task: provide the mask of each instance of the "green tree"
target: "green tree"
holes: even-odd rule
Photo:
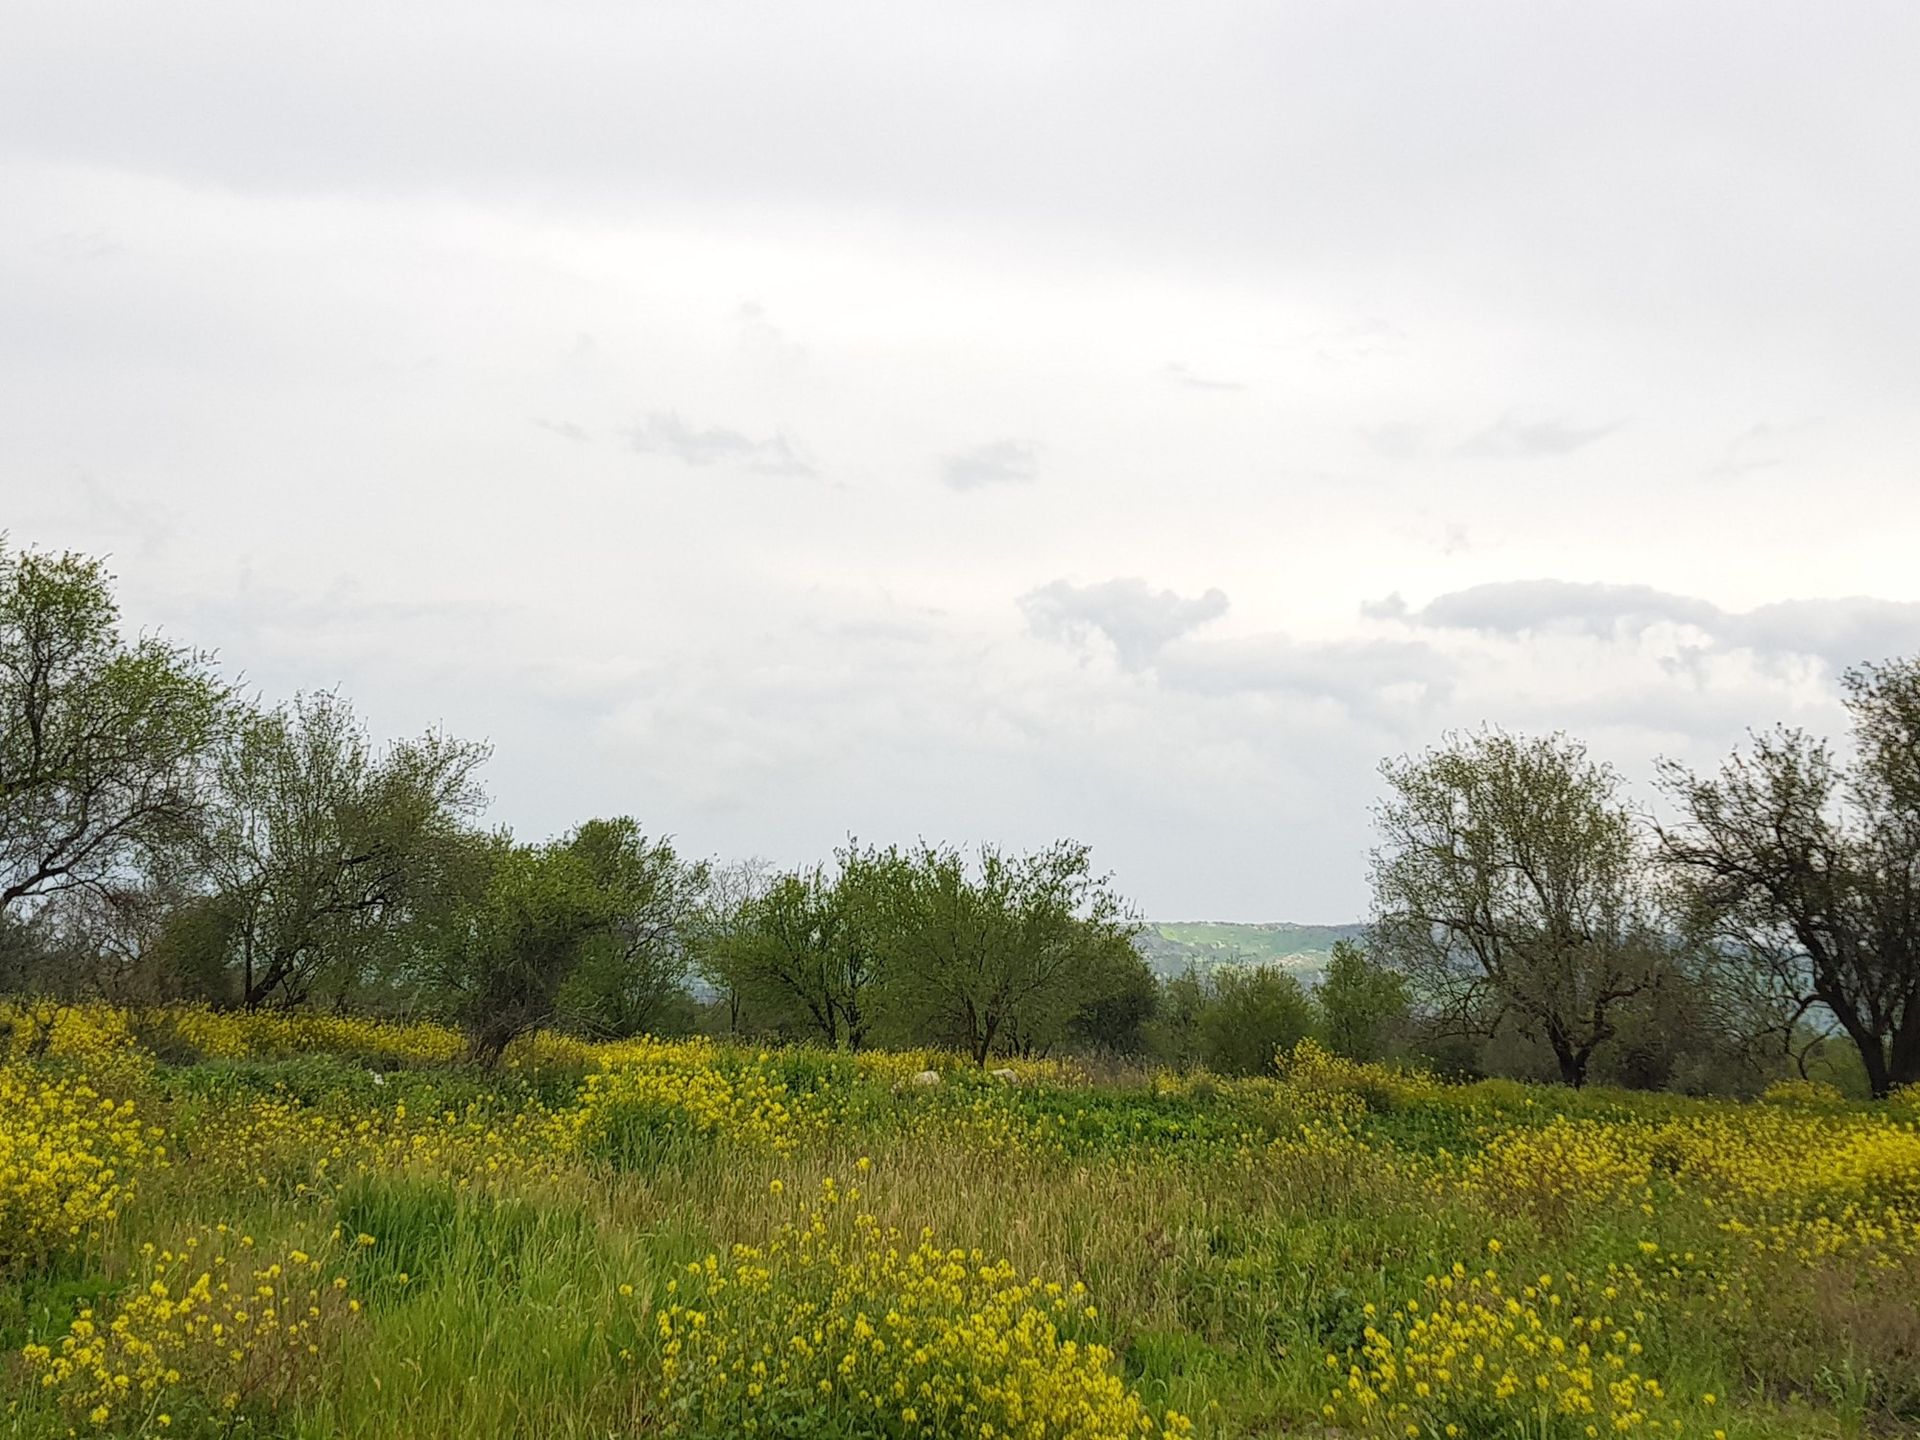
[[[1785,726],[1755,739],[1746,754],[1735,752],[1716,776],[1700,777],[1673,763],[1663,766],[1662,785],[1679,807],[1682,819],[1662,836],[1663,849],[1719,959],[1722,976],[1768,1005],[1782,1035],[1802,1034],[1801,1018],[1824,1010],[1857,1050],[1875,1098],[1920,1081],[1920,659],[1857,667],[1844,676],[1845,702],[1854,725],[1854,759],[1842,767],[1825,742]]]
[[[1453,1026],[1488,1033],[1512,1023],[1549,1046],[1564,1084],[1582,1085],[1595,1050],[1615,1034],[1616,1007],[1651,985],[1666,959],[1666,942],[1650,901],[1645,860],[1634,823],[1619,798],[1620,778],[1565,735],[1529,740],[1492,729],[1450,737],[1444,748],[1382,764],[1390,794],[1374,810],[1380,842],[1372,856],[1372,948]]]
[[[1352,1059],[1365,1062],[1381,1059],[1404,1027],[1410,1011],[1403,978],[1385,967],[1373,963],[1363,948],[1347,940],[1337,941],[1314,997],[1319,1016],[1319,1034],[1331,1052]]]
[[[446,855],[467,842],[466,822],[484,803],[475,775],[487,748],[434,733],[376,751],[347,701],[324,691],[244,718],[220,750],[203,855],[213,888],[235,919],[232,957],[244,1006],[304,1003],[323,980],[341,997],[372,968],[404,965],[404,928],[418,909],[431,902]]]
[[[0,541],[0,916],[54,893],[116,884],[192,832],[200,817],[202,758],[220,731],[230,692],[215,676],[209,657],[150,636],[124,641],[110,578],[100,561],[77,555],[8,550]]]
[[[898,1020],[917,1034],[959,1045],[981,1066],[994,1051],[1037,1054],[1058,1043],[1082,1008],[1124,977],[1116,962],[1120,946],[1131,949],[1138,928],[1107,878],[1092,873],[1088,846],[1066,840],[1027,855],[1009,855],[985,845],[971,867],[955,848],[926,846],[905,860],[893,918],[887,927],[887,998]]]
[[[1312,1006],[1296,977],[1275,965],[1263,964],[1250,967],[1222,967],[1209,976],[1207,999],[1200,1012],[1198,1025],[1201,1057],[1207,1068],[1220,1074],[1245,1076],[1271,1073],[1277,1052],[1288,1050],[1312,1032]]]
[[[1190,959],[1183,972],[1162,981],[1155,1016],[1146,1028],[1147,1048],[1165,1063],[1184,1069],[1201,1063],[1200,1022],[1210,995],[1208,984]]]
[[[704,891],[689,928],[689,946],[694,972],[714,993],[727,1034],[738,1034],[750,1023],[744,991],[734,965],[738,945],[754,925],[755,906],[774,881],[772,865],[760,857],[710,867]]]
[[[581,859],[608,900],[612,919],[607,929],[590,942],[561,996],[560,1010],[600,1034],[628,1036],[659,1029],[667,1016],[685,1005],[685,985],[689,967],[688,944],[710,873],[705,863],[683,861],[667,838],[649,839],[631,816],[585,821],[561,843]]]
[[[858,1050],[867,1042],[874,1022],[881,958],[872,945],[873,917],[856,913],[860,903],[873,904],[875,894],[870,859],[851,847],[841,853],[837,875],[821,867],[780,875],[744,904],[727,930],[703,939],[702,970],[740,1003],[784,1028],[813,1034],[830,1047]]]
[[[1142,1054],[1148,1047],[1149,1028],[1159,1014],[1162,990],[1157,978],[1130,938],[1106,947],[1104,972],[1090,976],[1090,993],[1083,999],[1067,1027],[1067,1038],[1075,1048],[1099,1054],[1126,1056]]]
[[[593,943],[608,934],[617,921],[617,906],[586,859],[564,844],[519,845],[500,835],[489,844],[483,884],[476,896],[454,908],[439,935],[430,973],[441,1004],[467,1032],[472,1059],[493,1065],[516,1037],[554,1021],[560,993]]]

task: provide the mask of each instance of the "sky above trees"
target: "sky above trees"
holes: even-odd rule
[[[1071,833],[1154,915],[1333,921],[1361,912],[1375,762],[1479,721],[1577,731],[1643,789],[1658,755],[1707,764],[1750,726],[1783,719],[1839,734],[1838,670],[1919,647],[1919,183],[1918,14],[1909,7],[1604,6],[511,5],[17,6],[0,60],[0,520],[14,543],[110,553],[129,621],[202,646],[270,697],[338,684],[386,735],[434,724],[494,742],[492,818],[538,835],[592,813],[633,813],[690,852],[812,861],[846,839],[1039,845]]]

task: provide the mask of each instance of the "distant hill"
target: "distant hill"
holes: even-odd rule
[[[1366,927],[1359,923],[1344,925],[1306,925],[1283,922],[1240,924],[1216,922],[1149,922],[1139,940],[1139,947],[1154,972],[1164,977],[1182,974],[1190,963],[1203,973],[1221,965],[1278,964],[1301,973],[1303,979],[1312,979],[1322,970],[1336,940],[1360,940]]]

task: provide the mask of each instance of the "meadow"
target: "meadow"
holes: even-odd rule
[[[0,1006],[0,1428],[6,1435],[1045,1437],[1764,1437],[1908,1435],[1920,1420],[1920,1103],[1854,1103],[1813,1084],[1781,1085],[1753,1104],[1494,1082],[1464,1085],[1338,1060],[1307,1042],[1259,1080],[1170,1073],[1093,1076],[1068,1061],[1015,1062],[1013,1085],[940,1054],[764,1050],[697,1041],[590,1044],[555,1033],[522,1038],[490,1072],[465,1067],[457,1031],[317,1014]]]

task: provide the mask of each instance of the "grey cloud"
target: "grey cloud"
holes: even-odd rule
[[[1782,601],[1743,612],[1727,611],[1707,600],[1639,585],[1538,580],[1491,583],[1441,595],[1414,612],[1398,594],[1363,606],[1363,614],[1376,619],[1398,619],[1416,627],[1467,630],[1507,637],[1552,630],[1605,638],[1639,634],[1657,623],[1678,623],[1699,629],[1714,646],[1777,655],[1796,654],[1820,658],[1837,667],[1920,650],[1920,603],[1863,596]]]
[[[1299,642],[1280,635],[1221,642],[1183,644],[1163,657],[1157,668],[1164,682],[1181,689],[1210,694],[1274,692],[1335,700],[1354,711],[1377,714],[1399,706],[1428,704],[1450,692],[1455,666],[1427,644],[1415,641],[1373,641]]]
[[[1864,597],[1792,600],[1763,605],[1743,614],[1725,616],[1725,628],[1731,641],[1756,650],[1819,656],[1840,667],[1920,651],[1920,603]]]
[[[1573,630],[1596,635],[1609,635],[1622,626],[1637,631],[1660,621],[1674,621],[1707,627],[1722,614],[1708,602],[1660,591],[1648,586],[1542,580],[1489,583],[1438,596],[1410,618],[1419,625],[1511,635],[1547,629]],[[1383,610],[1370,606],[1369,613],[1378,616]]]
[[[1576,452],[1616,431],[1619,427],[1617,422],[1594,426],[1578,426],[1556,417],[1527,419],[1509,412],[1495,424],[1464,442],[1456,452],[1463,456],[1481,458],[1537,458],[1556,457]]]
[[[947,487],[963,492],[1001,484],[1024,484],[1033,482],[1037,476],[1036,447],[1032,442],[1018,439],[1002,439],[950,456],[943,462],[942,477]]]
[[[588,431],[574,422],[563,420],[558,421],[535,416],[532,423],[538,427],[551,433],[576,443],[588,441],[591,437]]]
[[[1164,647],[1186,633],[1226,612],[1229,598],[1216,587],[1193,599],[1169,590],[1153,590],[1143,578],[1129,577],[1081,587],[1061,579],[1027,593],[1018,602],[1033,633],[1047,639],[1074,641],[1096,632],[1111,642],[1122,667],[1137,671],[1153,663]]]
[[[627,432],[631,448],[642,453],[664,454],[693,466],[705,466],[721,462],[738,462],[759,473],[810,477],[816,473],[784,435],[777,433],[768,439],[756,440],[737,430],[719,427],[699,429],[687,424],[676,411],[654,412],[646,421]]]

